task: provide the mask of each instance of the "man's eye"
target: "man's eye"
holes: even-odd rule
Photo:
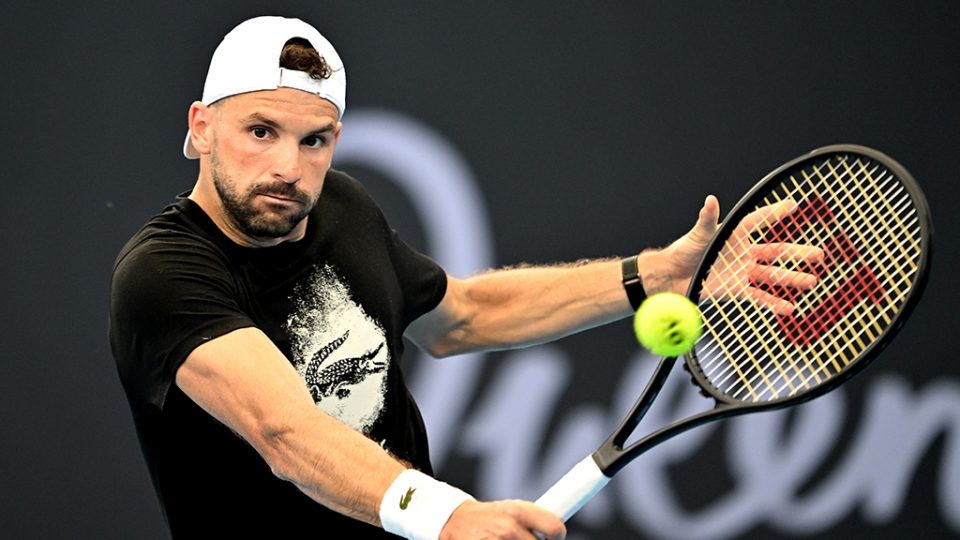
[[[254,127],[251,131],[254,136],[259,139],[262,139],[267,137],[269,133],[267,129],[262,127]]]
[[[324,145],[325,141],[323,137],[317,136],[308,136],[303,140],[303,144],[311,148],[318,148]]]

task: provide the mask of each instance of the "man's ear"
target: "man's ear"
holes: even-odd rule
[[[343,125],[339,120],[335,129],[333,133],[332,139],[333,147],[334,151],[339,140]]]
[[[213,137],[213,133],[212,129],[215,111],[212,107],[206,105],[199,101],[196,101],[191,104],[188,115],[188,124],[192,145],[201,156],[211,152]]]

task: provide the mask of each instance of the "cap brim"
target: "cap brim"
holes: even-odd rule
[[[191,135],[189,130],[186,135],[185,141],[183,147],[183,153],[186,158],[191,159],[199,159],[200,155],[193,145],[191,139]]]

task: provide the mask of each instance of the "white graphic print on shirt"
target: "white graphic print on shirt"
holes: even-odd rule
[[[380,415],[384,401],[389,353],[381,325],[370,317],[351,297],[349,289],[339,278],[333,269],[329,265],[316,269],[306,282],[298,285],[294,292],[294,309],[287,321],[287,331],[290,336],[294,365],[306,384],[319,408],[361,432],[367,434]]]

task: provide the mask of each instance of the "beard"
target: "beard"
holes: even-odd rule
[[[211,160],[211,174],[214,185],[227,215],[241,232],[253,238],[280,238],[289,234],[309,213],[316,203],[318,196],[312,197],[298,189],[295,185],[279,181],[254,184],[244,192],[240,191],[233,180],[224,172],[215,154]],[[259,195],[271,195],[295,201],[300,204],[281,208],[273,206],[263,210],[256,208],[254,199]]]

